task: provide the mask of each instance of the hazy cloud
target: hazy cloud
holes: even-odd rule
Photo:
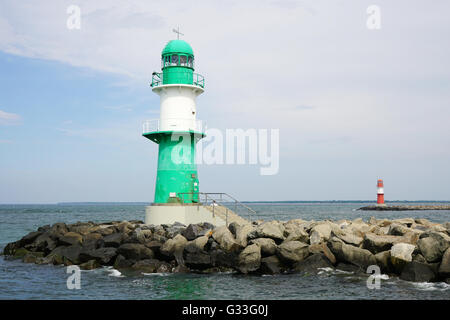
[[[21,119],[21,118],[18,114],[5,112],[5,111],[0,110],[0,125],[15,125],[20,123]]]

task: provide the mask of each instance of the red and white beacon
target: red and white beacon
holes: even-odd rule
[[[384,205],[384,189],[383,180],[381,179],[379,179],[377,183],[377,205]]]

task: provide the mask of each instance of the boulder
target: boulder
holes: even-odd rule
[[[62,236],[69,231],[65,223],[57,223],[53,225],[52,225],[48,231],[48,235],[53,239],[57,239],[61,236]]]
[[[266,257],[261,259],[260,268],[261,272],[264,274],[278,274],[282,272],[282,264],[278,257],[275,255],[271,255],[273,256]]]
[[[33,231],[35,232],[31,232],[25,236],[20,240],[19,241],[19,245],[23,247],[24,246],[33,243],[39,236],[43,234],[43,232],[41,231]]]
[[[391,262],[391,259],[390,250],[386,250],[388,251],[383,251],[376,254],[375,253],[376,262],[378,263],[376,263],[380,268],[383,273],[392,273],[393,269]]]
[[[29,252],[24,256],[22,261],[25,263],[36,263],[36,262],[39,258],[43,258],[44,257],[44,253],[42,252]]]
[[[126,269],[131,267],[136,261],[134,260],[126,259],[124,256],[119,254],[116,258],[114,264],[114,268],[120,270]]]
[[[85,270],[92,270],[100,267],[101,265],[96,261],[98,260],[90,260],[86,262],[81,264],[80,267],[80,269]]]
[[[250,239],[263,238],[270,238],[278,242],[280,242],[284,240],[285,239],[284,234],[284,225],[276,221],[270,221],[268,222],[264,222],[257,226],[255,230],[249,234],[248,238]]]
[[[129,237],[123,242],[132,243],[139,243],[143,244],[152,239],[152,234],[151,230],[145,229],[139,227],[132,231]],[[118,233],[116,234],[123,235],[119,233]]]
[[[177,222],[172,225],[170,225],[165,228],[166,232],[166,237],[171,238],[172,238],[179,234],[183,234],[184,230],[185,232],[186,227],[185,225],[178,222]]]
[[[395,219],[391,221],[394,223],[402,224],[404,225],[408,227],[408,228],[412,226],[415,222],[413,218],[402,218],[400,219]]]
[[[94,233],[89,233],[83,236],[83,242],[93,240],[98,240],[102,239],[103,241],[103,238],[101,234],[100,233],[92,232]]]
[[[146,259],[138,261],[131,266],[132,269],[138,271],[145,273],[155,273],[161,265],[161,261],[154,259]]]
[[[405,235],[406,233],[411,232],[411,229],[402,224],[397,223],[393,223],[389,226],[388,235],[401,236]]]
[[[442,260],[440,264],[438,272],[439,272],[439,276],[443,278],[450,278],[450,248],[448,248],[445,252],[442,258]]]
[[[343,241],[336,237],[332,237],[328,242],[328,246],[331,251],[335,256],[337,261],[341,262],[345,262],[349,263],[354,264],[364,269],[371,265],[376,265],[376,259],[374,255],[370,251],[344,243]]]
[[[187,228],[182,231],[181,234],[189,241],[193,240],[200,236],[203,230],[203,228],[197,224],[189,224]]]
[[[277,246],[274,240],[269,238],[258,238],[250,241],[251,244],[257,244],[261,249],[261,255],[264,256],[269,256],[274,255],[276,254]]]
[[[393,266],[395,270],[399,273],[401,272],[401,271],[407,263],[412,261],[412,254],[414,251],[416,247],[414,245],[405,243],[397,243],[392,246],[390,252],[391,257],[390,259]]]
[[[80,261],[85,261],[94,260],[98,262],[99,264],[104,265],[112,265],[114,262],[118,252],[116,248],[97,248],[99,249],[91,250],[82,250],[80,253]]]
[[[334,255],[330,250],[326,244],[326,243],[321,242],[323,243],[309,245],[308,249],[311,254],[315,254],[319,253],[324,254],[327,258],[333,265],[336,263],[336,259]]]
[[[160,248],[161,253],[162,253],[167,256],[171,256],[178,252],[182,252],[184,248],[187,243],[187,239],[183,236],[179,234],[172,239],[167,240]]]
[[[298,241],[306,243],[310,242],[309,241],[309,236],[307,232],[301,227],[296,226],[295,228],[292,228],[292,225],[288,225],[285,229],[285,234],[287,234],[286,241]]]
[[[277,252],[277,256],[283,261],[287,263],[293,263],[298,262],[306,258],[309,254],[308,245],[299,241],[286,241],[278,246]]]
[[[342,230],[341,232],[332,232],[332,235],[335,236],[343,241],[348,244],[354,245],[359,247],[362,243],[364,239],[362,239],[364,238],[357,235],[351,233],[347,231]]]
[[[247,274],[247,273],[255,271],[259,269],[261,261],[261,250],[260,246],[256,244],[253,244],[248,246],[239,254],[238,261],[238,268],[241,273]]]
[[[431,238],[435,241],[429,241],[428,244],[434,243],[433,244],[439,252],[438,255],[442,256],[446,250],[450,247],[450,238],[446,233],[440,232],[431,231],[427,231],[427,232],[422,233],[418,242],[418,244],[420,240],[428,238]],[[424,255],[426,259],[428,257]],[[429,261],[428,258],[427,261]]]
[[[315,226],[311,229],[310,234],[310,244],[317,244],[323,242],[325,242],[330,238],[331,234],[332,228],[330,225],[330,223],[326,222],[327,223],[322,223]]]
[[[221,226],[213,230],[212,234],[212,238],[220,245],[220,247],[226,251],[232,252],[234,251],[238,251],[240,247],[238,243],[235,240],[232,234],[229,229],[225,226]]]
[[[63,262],[65,265],[68,259],[72,264],[79,264],[88,260],[90,259],[83,261],[80,257],[81,252],[83,248],[79,245],[73,245],[68,247],[64,246],[60,246],[54,249],[49,255],[50,257],[54,257],[53,262],[54,263],[58,264],[62,264]]]
[[[441,258],[443,253],[440,251],[439,246],[438,240],[437,240],[432,237],[426,237],[428,238],[423,238],[418,240],[417,245],[420,251],[426,260],[426,261],[431,263],[439,261]]]
[[[236,241],[241,247],[245,248],[247,245],[247,243],[249,235],[250,234],[256,229],[250,224],[242,224],[244,225],[239,225],[235,226]]]
[[[228,252],[225,251],[220,248],[215,248],[209,252],[210,257],[211,255],[211,260],[212,264],[214,267],[233,268],[238,264],[238,255],[236,251]]]
[[[133,243],[128,243],[121,245],[117,250],[118,254],[120,254],[126,258],[128,259],[137,260],[150,259],[154,258],[154,253],[148,248],[145,245]],[[114,249],[112,248],[107,248],[110,249]]]
[[[64,235],[59,237],[58,242],[61,245],[69,245],[67,246],[74,245],[78,245],[82,244],[83,240],[83,237],[79,234],[71,231],[64,234]]]
[[[334,266],[333,265],[324,254],[320,253],[315,253],[305,259],[294,264],[293,269],[297,272],[313,273],[317,273],[318,272],[318,268],[331,268]]]
[[[432,269],[426,264],[415,261],[406,263],[400,275],[400,279],[408,281],[419,282],[429,282],[435,279],[435,275]]]
[[[37,251],[41,251],[47,254],[48,254],[52,251],[57,247],[57,242],[50,237],[48,233],[43,233],[42,235],[38,236],[34,243],[34,245]]]
[[[372,234],[373,233],[366,233],[363,240],[363,248],[366,249],[375,254],[383,251],[390,250],[390,248],[394,245],[392,244],[398,243],[402,241],[402,237],[398,236],[384,235],[384,236]]]
[[[112,234],[104,236],[103,240],[104,242],[105,247],[112,247],[117,248],[122,244],[123,238],[123,234],[121,233],[112,233]]]
[[[212,267],[212,260],[210,255],[206,252],[203,250],[197,249],[193,252],[186,250],[184,253],[184,264],[191,269],[198,270],[203,270]]]

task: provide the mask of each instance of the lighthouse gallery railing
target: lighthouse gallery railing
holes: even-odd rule
[[[163,85],[163,73],[159,73],[155,72],[152,75],[152,82],[150,86],[153,87],[157,87]],[[203,88],[204,88],[205,84],[205,80],[203,76],[199,74],[195,73],[193,73],[193,85]]]

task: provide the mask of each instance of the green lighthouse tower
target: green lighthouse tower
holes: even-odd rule
[[[152,214],[156,209],[151,207],[162,207],[166,205],[171,208],[176,204],[180,204],[182,194],[192,194],[184,199],[183,204],[198,203],[199,181],[195,162],[196,144],[205,135],[200,121],[196,119],[196,97],[204,92],[204,77],[194,72],[194,53],[191,46],[185,40],[170,40],[164,48],[161,55],[161,65],[162,73],[154,72],[152,76],[151,90],[160,96],[160,118],[156,120],[149,120],[144,123],[143,136],[158,144],[158,162],[154,204],[147,210],[146,219],[153,223],[161,223],[161,214]],[[171,219],[164,217],[164,223]]]

